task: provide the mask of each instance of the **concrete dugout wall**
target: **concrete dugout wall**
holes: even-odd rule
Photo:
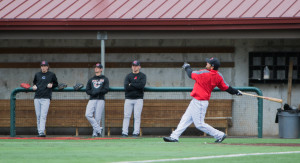
[[[249,86],[248,79],[249,66],[248,65],[248,52],[263,51],[268,52],[287,51],[291,52],[300,51],[300,39],[289,38],[281,39],[271,39],[267,38],[263,39],[240,39],[242,38],[231,39],[227,38],[223,39],[218,38],[204,39],[172,39],[168,38],[164,39],[109,39],[105,42],[107,47],[234,47],[234,53],[178,53],[174,54],[170,53],[144,53],[122,54],[112,53],[106,54],[105,62],[130,62],[136,59],[140,60],[142,65],[142,72],[146,73],[148,78],[146,86],[153,87],[176,87],[181,86],[186,87],[190,87],[194,84],[193,80],[187,78],[186,74],[182,71],[181,67],[175,68],[143,68],[143,62],[203,62],[205,58],[214,57],[218,57],[223,62],[234,62],[234,68],[221,68],[220,71],[229,85],[236,86]],[[40,47],[38,48],[77,47],[100,47],[100,41],[95,39],[44,39],[40,38],[36,39],[32,39],[25,37],[21,39],[0,39],[0,48]],[[0,54],[0,62],[19,62],[18,65],[27,62],[39,62],[43,60],[49,61],[51,67],[51,62],[93,62],[100,61],[100,53],[84,53],[80,54]],[[34,68],[0,68],[0,99],[9,99],[10,92],[24,82],[32,83],[33,77],[36,72],[40,70],[39,65]],[[59,82],[65,82],[70,86],[78,82],[86,83],[89,78],[93,75],[93,68],[52,68],[49,70],[55,72],[58,78]],[[278,124],[274,123],[277,108],[282,107],[277,103],[264,101],[263,125],[263,132],[264,136],[274,136],[278,135]],[[287,84],[257,84],[253,86],[260,88],[265,96],[281,98],[286,102],[287,96]],[[105,74],[110,80],[110,86],[118,87],[123,85],[123,81],[127,73],[131,71],[129,64],[127,68],[107,68]],[[292,105],[299,106],[300,84],[294,84],[292,88]],[[246,131],[242,133],[236,133],[236,135],[247,135]],[[195,70],[206,67],[193,67]]]

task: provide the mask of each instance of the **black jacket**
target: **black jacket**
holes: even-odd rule
[[[86,87],[86,92],[89,96],[90,94],[90,100],[99,99],[103,100],[105,99],[104,96],[109,90],[109,82],[108,78],[103,75],[99,75],[101,76],[95,76],[88,80]]]
[[[144,93],[144,88],[146,84],[146,75],[144,73],[140,72],[136,74],[132,73],[128,74],[125,79],[124,83],[125,95],[125,99],[143,99]]]
[[[36,99],[40,99],[42,98],[47,99],[51,99],[52,97],[52,89],[58,86],[57,78],[55,74],[49,71],[45,73],[41,72],[36,73],[34,77],[33,84],[37,86],[37,90],[36,90],[34,98]],[[47,88],[47,86],[50,82],[51,83],[53,84],[52,88]]]

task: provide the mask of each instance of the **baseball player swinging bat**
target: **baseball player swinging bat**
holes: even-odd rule
[[[270,97],[268,97],[255,95],[243,92],[239,91],[244,95],[246,95],[260,98],[275,102],[282,103],[283,101],[284,100]]]

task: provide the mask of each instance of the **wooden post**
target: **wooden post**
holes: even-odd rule
[[[292,86],[292,80],[293,66],[293,61],[290,61],[289,65],[288,80],[288,85],[287,100],[287,104],[290,105],[291,105],[291,100]]]
[[[77,126],[76,129],[76,136],[79,136],[79,130]]]
[[[107,133],[109,137],[110,135],[110,128],[108,126],[108,133]]]

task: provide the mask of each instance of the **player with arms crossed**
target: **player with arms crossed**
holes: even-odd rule
[[[108,78],[103,75],[102,76],[103,66],[99,63],[97,63],[94,68],[95,76],[90,79],[87,83],[86,88],[86,92],[89,96],[90,94],[90,99],[87,105],[85,115],[87,119],[90,123],[93,128],[93,132],[92,136],[95,137],[101,137],[102,129],[100,126],[100,123],[103,112],[105,105],[105,100],[104,96],[109,90],[109,82]]]
[[[34,101],[35,111],[37,119],[37,123],[38,137],[46,137],[45,133],[45,129],[46,121],[50,103],[50,101],[52,97],[52,89],[58,86],[57,78],[55,74],[49,71],[49,65],[47,61],[42,61],[40,65],[41,67],[41,71],[35,74],[34,78],[33,83],[34,84],[32,88],[35,92]]]
[[[133,137],[138,137],[140,132],[141,115],[143,107],[144,88],[146,84],[146,76],[144,73],[140,72],[141,67],[139,61],[136,60],[132,62],[132,72],[127,75],[124,82],[125,96],[124,112],[124,116],[122,132],[122,137],[127,137],[128,135],[128,129],[132,111],[134,112],[134,126]]]
[[[165,137],[162,139],[166,142],[178,142],[180,135],[185,131],[187,127],[194,123],[195,127],[200,130],[212,136],[216,139],[215,143],[220,143],[226,138],[226,134],[220,131],[205,123],[204,120],[207,109],[209,102],[208,102],[210,98],[212,90],[216,87],[220,88],[222,91],[226,91],[231,94],[236,95],[242,95],[240,91],[233,88],[227,84],[224,80],[222,74],[218,70],[220,63],[217,58],[213,58],[209,59],[206,59],[207,64],[206,65],[206,69],[198,71],[193,71],[188,63],[184,63],[182,67],[187,73],[188,77],[192,78],[195,82],[194,87],[191,93],[192,99],[186,111],[182,117],[180,122],[178,125],[176,130],[172,133],[170,137]]]

